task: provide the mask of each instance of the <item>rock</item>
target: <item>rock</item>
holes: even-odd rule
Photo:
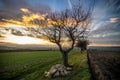
[[[70,73],[71,68],[67,68],[63,65],[61,64],[57,64],[53,66],[52,66],[50,70],[47,72],[45,72],[45,76],[51,78],[51,77],[64,76],[71,74]]]
[[[74,69],[71,67],[67,67],[66,70],[68,71],[72,71]]]
[[[51,76],[52,78],[57,71],[57,69],[52,69],[48,72],[45,71],[45,76],[50,78]]]

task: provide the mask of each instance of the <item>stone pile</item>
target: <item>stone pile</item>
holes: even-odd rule
[[[65,67],[64,65],[60,64],[56,64],[55,66],[54,64],[48,72],[45,71],[45,76],[51,78],[52,77],[65,76],[69,75],[72,69],[71,67]]]

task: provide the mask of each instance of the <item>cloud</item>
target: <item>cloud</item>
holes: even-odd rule
[[[97,3],[94,10],[93,16],[96,22],[95,22],[93,26],[95,26],[91,33],[91,38],[99,38],[99,39],[95,41],[100,41],[104,43],[104,41],[107,42],[108,38],[112,38],[115,39],[110,42],[114,42],[116,40],[120,40],[120,23],[117,22],[120,22],[120,4],[120,0],[97,0]],[[21,24],[21,23],[26,21],[29,22],[33,19],[36,20],[38,17],[39,19],[39,13],[43,14],[48,13],[48,14],[52,12],[51,11],[50,7],[40,4],[42,3],[38,0],[7,0],[0,0],[0,26],[1,26],[5,25],[1,22],[7,22],[7,24]],[[29,32],[25,29],[22,30],[21,31],[19,27],[18,29],[17,29],[12,30],[15,32],[12,34],[16,35],[20,35],[24,33],[31,36],[31,35],[34,36],[33,34],[34,34],[33,32]],[[73,7],[72,6],[70,0],[67,0],[69,8]],[[28,14],[33,13],[36,15],[27,15],[25,16],[26,12]],[[19,34],[15,34],[18,32],[16,31],[20,31]],[[38,1],[36,5],[34,2],[36,1]],[[71,0],[73,1],[72,3],[72,5],[75,0]],[[60,8],[62,6],[64,6],[60,4]],[[1,31],[5,31],[5,29],[4,30],[2,29]],[[32,18],[32,19],[30,18],[31,16]],[[13,26],[16,27],[16,25]],[[11,30],[14,28],[10,29]],[[103,39],[102,41],[100,40]],[[7,32],[3,32],[5,33]],[[39,2],[41,3],[38,3]],[[55,5],[54,6],[55,8]]]
[[[89,45],[87,46],[112,46],[110,45],[115,46],[120,46],[120,44],[114,43],[92,43]]]
[[[116,46],[120,45],[120,21],[119,23],[120,19],[118,18],[113,18],[115,17],[111,18],[108,18],[107,16],[103,18],[104,19],[98,20],[96,21],[93,26],[96,26],[92,28],[91,35],[90,34],[89,38],[92,43],[91,45],[95,46],[95,45],[99,46],[102,44],[104,44],[102,46],[108,45],[106,46],[110,45],[109,46],[117,45]],[[92,44],[96,44],[94,45]]]
[[[18,26],[17,27],[11,26],[7,26],[5,27],[1,27],[0,30],[0,34],[3,35],[7,35],[12,34],[20,36],[25,36],[26,32],[25,28]]]
[[[6,19],[10,19],[21,20],[23,15],[26,13],[24,12],[29,13],[31,12],[36,13],[43,13],[41,14],[47,13],[51,13],[51,11],[50,7],[44,5],[38,4],[34,4],[34,3],[32,4],[28,3],[33,1],[23,0],[0,0],[0,21],[2,22],[1,18],[2,20],[3,18]]]
[[[25,13],[19,17],[18,20],[17,20],[13,18],[9,19],[3,19],[5,18],[0,19],[3,21],[1,22],[0,23],[1,28],[2,27],[11,25],[18,26],[23,26],[30,27],[34,26],[38,27],[36,26],[43,27],[46,25],[45,18],[46,20],[46,16],[48,16],[48,13],[42,13],[44,14],[36,13],[35,13],[26,8],[21,8],[21,10],[20,8],[21,12]],[[19,19],[20,17],[20,21]]]
[[[24,8],[19,9],[25,13],[30,13],[32,12],[28,10],[30,9]]]
[[[120,19],[118,18],[111,18],[110,17],[109,22],[113,23],[120,22]]]
[[[95,45],[98,46],[102,45],[102,46],[106,45],[109,46],[107,45],[112,46],[118,46],[119,45],[120,47],[120,40],[119,42],[120,38],[104,38],[106,37],[102,38],[98,37],[100,38],[89,38],[89,39],[91,43],[90,45],[95,46]]]
[[[49,42],[49,41],[37,38],[35,38],[27,36],[18,36],[11,34],[7,35],[4,35],[5,37],[0,38],[0,44],[1,42],[8,43],[20,44],[24,44],[22,45],[27,44],[34,44],[47,45],[52,45],[54,44]]]
[[[69,8],[72,9],[72,5],[71,0],[67,0],[69,5]]]
[[[120,23],[113,24],[107,21],[102,21],[100,22],[96,24],[95,23],[95,28],[93,27],[91,32],[90,35],[91,33],[90,37],[96,38],[105,37],[111,37],[111,38],[116,35],[119,35],[120,35],[120,27],[119,29]],[[117,37],[118,37],[119,36],[117,36]]]
[[[120,32],[111,32],[113,33],[107,32],[103,32],[101,33],[92,35],[92,38],[101,38],[112,37],[118,35],[119,37],[120,33]]]

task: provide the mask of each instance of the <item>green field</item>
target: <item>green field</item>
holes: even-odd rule
[[[21,51],[23,52],[6,52],[0,53],[0,80],[88,80],[90,79],[90,75],[88,69],[86,52],[83,53],[85,54],[82,54],[78,51],[72,51],[69,55],[69,63],[75,66],[74,67],[74,68],[71,75],[70,76],[62,77],[50,78],[52,79],[44,77],[44,72],[49,70],[50,69],[52,65],[59,64],[59,63],[62,64],[62,57],[59,51],[27,51],[29,52],[25,51],[26,52]]]

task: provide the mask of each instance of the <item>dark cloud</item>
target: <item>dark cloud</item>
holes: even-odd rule
[[[0,21],[3,21],[1,19],[4,19],[2,18],[6,19],[10,19],[21,20],[21,17],[24,13],[20,11],[20,8],[26,8],[35,13],[50,13],[51,11],[51,9],[47,6],[46,6],[39,4],[34,4],[33,2],[34,6],[28,3],[28,0],[0,0],[0,17]]]
[[[25,7],[29,7],[30,5],[24,0],[0,0],[1,5],[2,4],[1,8],[8,9],[18,9],[22,7],[20,6]]]
[[[107,45],[112,45],[110,46],[116,45],[120,45],[120,37],[119,39],[115,38],[116,39],[112,38],[90,38],[91,44],[96,43],[94,44],[98,44],[98,46],[102,44]]]
[[[5,18],[10,19],[16,17],[18,17],[18,15],[22,14],[20,10],[18,10],[22,7],[26,7],[27,8],[31,5],[27,4],[24,0],[0,0],[1,5],[0,3],[1,7],[0,8],[0,19]]]

